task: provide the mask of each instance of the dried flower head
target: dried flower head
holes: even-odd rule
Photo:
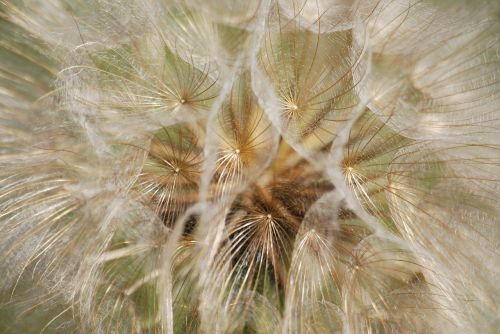
[[[395,0],[346,1],[337,0],[0,0],[0,271],[0,331],[10,333],[495,333],[499,325],[500,292],[498,285],[500,225],[500,111],[500,7],[495,1]]]

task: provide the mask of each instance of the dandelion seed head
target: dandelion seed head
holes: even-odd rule
[[[495,268],[499,235],[498,118],[498,5],[494,2],[394,0],[381,1],[287,0],[271,1],[127,0],[107,1],[1,1],[0,36],[0,270],[6,274],[0,285],[1,331],[130,333],[494,333],[499,293]]]

